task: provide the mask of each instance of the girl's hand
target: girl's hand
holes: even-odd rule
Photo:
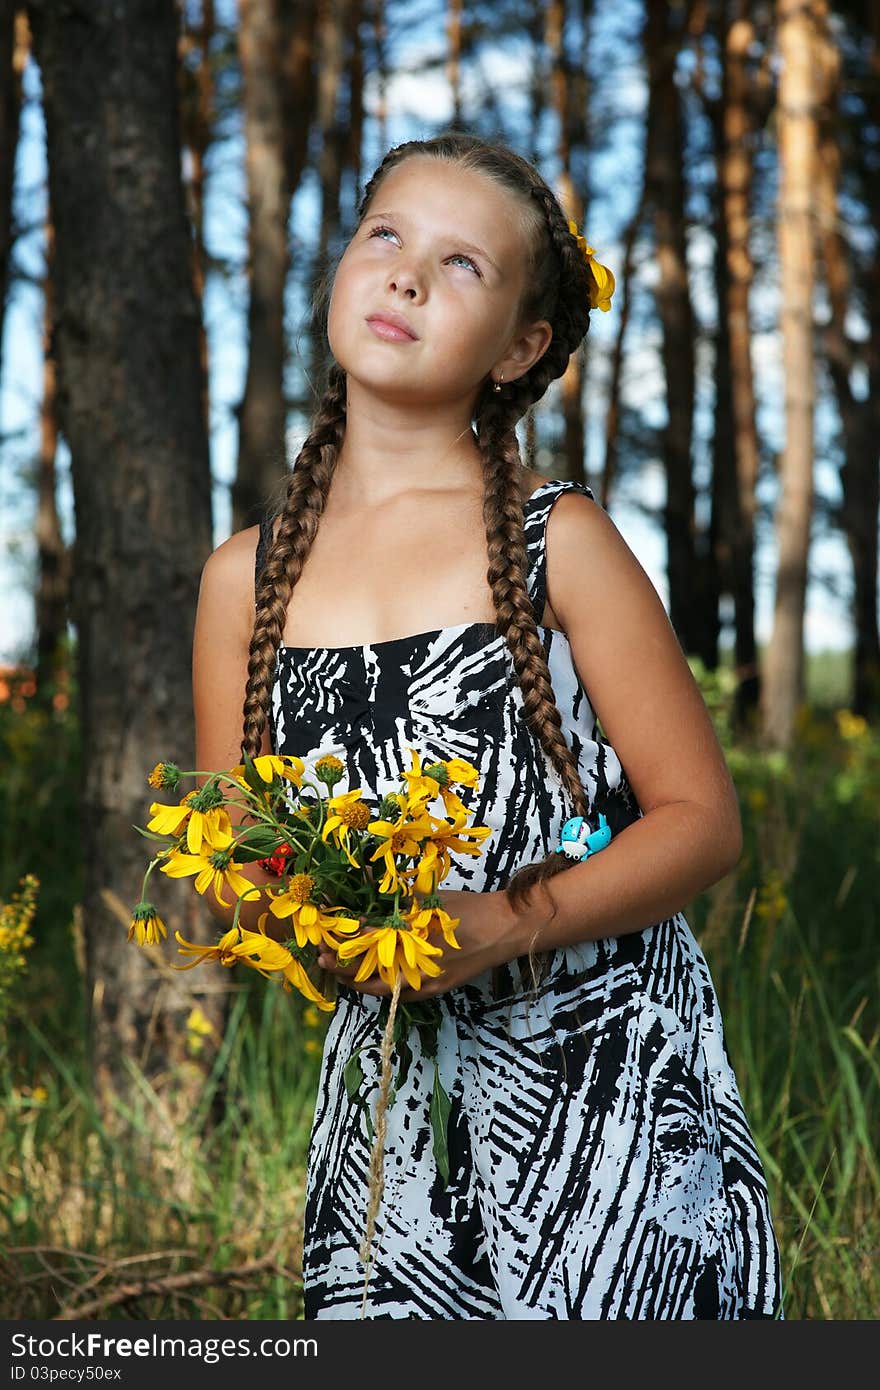
[[[431,932],[430,941],[444,952],[442,956],[432,958],[442,971],[438,977],[425,977],[418,993],[404,983],[399,997],[402,1002],[410,1002],[435,996],[467,982],[488,969],[511,960],[528,951],[529,943],[524,917],[514,911],[504,891],[477,892],[441,889],[439,894],[443,908],[451,917],[461,919],[453,930],[460,949],[450,947],[440,932]],[[341,984],[358,991],[380,997],[391,996],[392,990],[376,973],[357,983],[354,979],[363,957],[341,962],[327,947],[321,947],[318,958],[319,966],[335,976]]]

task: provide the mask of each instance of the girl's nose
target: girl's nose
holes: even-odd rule
[[[412,299],[419,300],[423,297],[425,291],[424,284],[424,278],[415,266],[408,266],[398,265],[393,274],[389,276],[389,288],[393,289],[407,295]]]

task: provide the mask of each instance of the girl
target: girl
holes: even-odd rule
[[[437,979],[400,997],[440,1000],[439,1072],[450,1099],[448,1186],[435,1171],[429,1117],[434,1064],[418,1050],[387,1114],[383,1189],[363,1316],[399,1319],[721,1319],[780,1315],[780,1271],[765,1182],[730,1065],[709,970],[680,908],[734,867],[742,849],[737,797],[705,707],[654,587],[610,520],[584,484],[543,479],[522,467],[514,426],[564,371],[613,284],[533,166],[500,144],[455,132],[391,149],[366,187],[357,227],[333,275],[325,328],[333,363],[278,514],[234,535],[212,554],[204,568],[193,652],[198,767],[227,769],[245,753],[335,754],[372,804],[398,786],[412,746],[428,761],[459,755],[479,768],[473,820],[494,830],[478,859],[454,863],[440,894],[460,926]],[[325,1042],[308,1162],[303,1259],[306,1319],[359,1318],[364,1270],[359,1258],[371,1146],[362,1107],[349,1101],[342,1071],[359,1047],[366,1095],[375,1094],[383,984],[324,954],[340,988]],[[557,850],[564,821],[579,814],[596,830],[604,815],[612,842],[579,864]],[[251,928],[268,904],[264,893],[241,914]],[[212,911],[226,927],[232,915],[213,899]]]

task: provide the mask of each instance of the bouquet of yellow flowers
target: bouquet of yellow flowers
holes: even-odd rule
[[[454,788],[477,788],[478,770],[458,757],[423,765],[418,751],[409,749],[412,761],[397,791],[385,794],[373,810],[359,788],[333,794],[345,771],[343,762],[331,754],[316,759],[311,778],[301,757],[272,754],[249,758],[226,772],[183,772],[172,762],[159,762],[146,779],[153,788],[176,794],[184,777],[206,779],[174,804],[152,803],[147,827],[134,830],[163,846],[149,863],[127,935],[141,947],[159,944],[168,931],[147,894],[149,875],[156,869],[172,878],[192,877],[202,895],[211,887],[221,905],[232,906],[224,891],[236,896],[232,924],[213,945],[187,941],[176,931],[179,953],[191,957],[183,970],[211,960],[229,968],[243,964],[298,991],[320,1009],[333,1011],[335,1003],[316,964],[322,944],[344,961],[360,959],[356,982],[378,973],[393,993],[380,1004],[379,1021],[384,1021],[383,1064],[376,1123],[379,1162],[390,1086],[389,1055],[392,1042],[403,1043],[409,1027],[417,1029],[425,1055],[434,1058],[435,1081],[431,1110],[435,1157],[444,1182],[449,1178],[445,1134],[450,1102],[439,1081],[436,1058],[439,1005],[432,999],[397,1006],[403,981],[418,991],[424,978],[441,975],[439,937],[455,950],[458,920],[444,911],[437,887],[449,872],[453,855],[479,855],[491,828],[467,823],[472,814]],[[263,893],[270,899],[269,909],[258,917],[256,932],[239,924],[242,903]],[[349,1099],[356,1100],[362,1076],[356,1052],[345,1067],[344,1077]],[[256,862],[278,882],[256,887],[241,872],[248,862]],[[289,930],[283,943],[265,930],[270,915]],[[445,814],[434,814],[430,806],[440,800]],[[241,812],[233,826],[230,807]],[[369,1110],[365,1105],[368,1130],[373,1133]]]

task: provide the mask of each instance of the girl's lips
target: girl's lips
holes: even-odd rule
[[[381,338],[392,341],[413,342],[418,340],[412,334],[380,317],[374,316],[367,320],[368,326]]]

